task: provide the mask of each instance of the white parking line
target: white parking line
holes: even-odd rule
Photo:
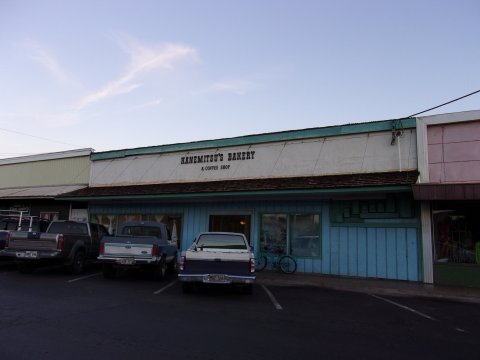
[[[96,273],[85,276],[73,279],[67,281],[67,283],[71,283],[82,280],[92,277],[97,276],[102,274],[103,273],[100,272]]]
[[[156,295],[159,294],[165,290],[169,288],[175,284],[176,284],[178,280],[176,280],[171,283],[158,290],[153,293],[154,294]]]
[[[269,297],[272,302],[274,306],[277,310],[281,310],[283,309],[281,305],[278,302],[272,293],[267,289],[265,285],[261,284],[263,285],[261,285],[264,290]]]
[[[412,312],[420,316],[433,321],[436,321],[436,319],[426,314],[409,307],[398,303],[393,301],[374,294],[368,294],[371,296],[375,298],[379,299],[396,306],[408,311]]]

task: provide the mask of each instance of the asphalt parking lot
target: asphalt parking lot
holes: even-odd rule
[[[1,294],[0,359],[86,359],[90,358],[129,359],[166,356],[170,359],[263,359],[268,358],[287,359],[299,357],[393,359],[415,358],[460,359],[477,358],[480,335],[480,305],[450,301],[412,297],[396,297],[343,291],[307,286],[278,286],[256,283],[252,296],[224,287],[202,287],[192,294],[183,294],[175,275],[171,275],[162,282],[154,282],[139,274],[124,274],[113,280],[104,279],[97,267],[80,276],[73,276],[60,269],[46,269],[29,274],[21,274],[12,267],[1,264],[0,271]]]

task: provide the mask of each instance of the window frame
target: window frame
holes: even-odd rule
[[[321,260],[323,256],[323,213],[321,209],[317,211],[303,211],[299,212],[295,211],[264,211],[259,213],[258,228],[258,235],[259,253],[265,253],[264,249],[261,248],[261,243],[263,228],[263,217],[266,215],[282,215],[286,216],[286,228],[285,251],[280,255],[288,255],[296,258],[311,259]],[[319,254],[316,256],[301,256],[293,254],[291,250],[292,240],[292,227],[293,221],[295,215],[311,215],[313,216],[318,215],[319,219],[318,240],[319,242]]]

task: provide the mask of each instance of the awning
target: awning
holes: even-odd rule
[[[480,183],[458,184],[416,184],[412,186],[414,198],[416,200],[465,200],[480,200]]]
[[[54,186],[32,187],[10,188],[0,189],[0,199],[9,199],[40,198],[53,198],[62,194],[74,191],[79,190],[86,187],[86,185],[65,185],[61,186]]]
[[[159,184],[137,185],[90,187],[62,195],[59,199],[77,200],[134,198],[163,197],[189,197],[211,195],[215,196],[234,195],[254,195],[277,192],[297,194],[301,192],[307,193],[317,191],[332,193],[354,189],[362,189],[368,192],[378,189],[388,189],[394,187],[403,187],[411,192],[411,185],[417,181],[418,171],[412,171],[353,174],[301,177],[245,179],[239,180],[211,181],[180,183],[165,183]]]

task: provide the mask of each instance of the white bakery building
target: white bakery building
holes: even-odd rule
[[[421,214],[420,202],[413,201],[412,188],[418,178],[415,119],[401,119],[279,132],[203,141],[92,153],[89,186],[62,196],[62,200],[87,203],[90,219],[106,225],[115,233],[119,225],[129,220],[157,220],[167,224],[180,250],[185,250],[191,243],[196,234],[203,231],[232,231],[245,233],[257,253],[274,250],[295,256],[299,272],[347,276],[432,282],[431,269],[424,269],[424,256],[431,254],[431,244],[422,243]]]

